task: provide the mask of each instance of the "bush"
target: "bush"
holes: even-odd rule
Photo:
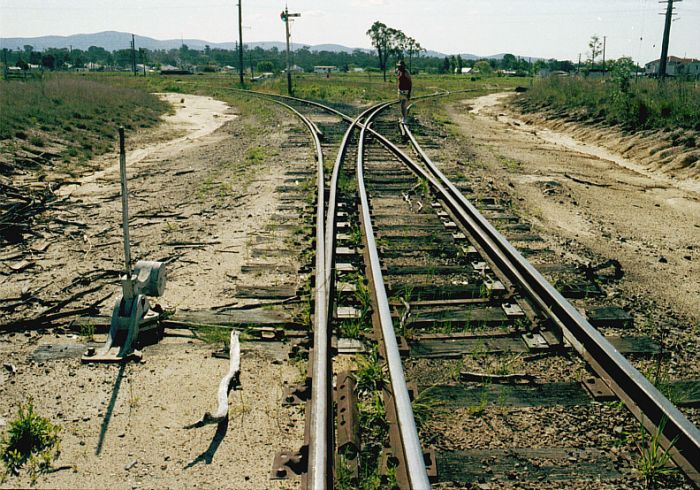
[[[20,405],[16,418],[9,423],[8,436],[4,436],[0,442],[2,457],[7,473],[19,474],[20,469],[28,462],[30,463],[30,473],[34,474],[48,470],[51,464],[60,455],[60,427],[51,423],[48,419],[35,413],[33,405],[30,401],[25,405]]]

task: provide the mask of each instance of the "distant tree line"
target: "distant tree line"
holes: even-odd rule
[[[311,51],[307,46],[294,51],[292,63],[307,72],[312,72],[315,66],[337,66],[340,71],[351,71],[357,67],[367,71],[386,72],[389,63],[404,59],[413,73],[424,72],[446,74],[460,73],[462,68],[471,67],[485,75],[498,70],[505,70],[520,75],[530,75],[544,68],[551,70],[576,71],[576,65],[570,61],[548,60],[533,61],[507,54],[501,59],[488,59],[476,60],[464,59],[459,55],[442,58],[424,55],[424,50],[417,41],[398,30],[386,26],[376,22],[368,32],[376,51],[371,52],[358,49],[351,52]],[[100,47],[92,46],[87,49],[50,48],[39,51],[28,44],[19,49],[2,49],[0,60],[5,66],[16,66],[26,69],[31,65],[46,70],[70,70],[88,68],[95,70],[130,70],[132,66],[132,51],[128,49],[109,51]],[[186,44],[177,49],[161,50],[139,49],[135,50],[135,63],[158,69],[164,65],[207,72],[218,71],[227,66],[238,68],[238,51],[206,47],[202,50],[190,49]],[[282,72],[286,67],[285,52],[274,47],[269,49],[244,47],[244,70],[255,72]]]

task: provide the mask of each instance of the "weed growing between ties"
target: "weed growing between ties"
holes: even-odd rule
[[[94,322],[88,322],[80,325],[80,330],[79,335],[86,341],[90,342],[94,341],[94,336],[96,329]]]
[[[353,475],[348,462],[344,455],[340,455],[339,459],[335,468],[335,488],[338,490],[351,490],[356,488],[356,483],[354,480]]]
[[[360,453],[360,488],[364,490],[377,490],[388,487],[383,485],[380,463],[382,450],[387,442],[388,434],[388,426],[383,398],[381,391],[372,391],[364,395],[358,403],[358,410],[360,422],[360,434],[362,442]]]
[[[649,436],[644,428],[640,423],[640,441],[637,445],[639,456],[637,463],[637,469],[649,488],[657,484],[662,478],[674,475],[677,471],[676,467],[669,466],[670,460],[670,451],[677,441],[677,437],[672,440],[669,446],[665,450],[661,445],[660,439],[668,419],[663,418],[660,423],[657,429]]]
[[[354,485],[347,469],[342,467],[343,459],[336,475],[335,488],[358,488],[362,490],[377,490],[385,488],[391,488],[391,471],[383,477],[380,465],[382,449],[388,444],[388,426],[382,390],[388,381],[385,374],[385,366],[379,356],[377,346],[370,346],[368,354],[357,356],[355,375],[358,400],[358,409],[361,441],[359,457],[359,483]]]
[[[33,485],[36,481],[39,475],[50,470],[52,462],[60,456],[60,426],[54,424],[48,419],[37,414],[31,401],[26,404],[20,405],[16,418],[10,422],[8,432],[0,441],[0,449],[5,469],[3,480],[10,474],[19,475],[22,467],[26,465]]]
[[[441,414],[444,410],[445,402],[432,394],[430,387],[421,392],[412,402],[412,408],[417,427],[420,430],[424,428],[428,420]]]

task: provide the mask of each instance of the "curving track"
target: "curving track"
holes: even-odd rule
[[[407,307],[398,322],[402,328],[412,302],[426,307],[519,305],[509,322],[516,318],[515,333],[541,340],[548,347],[559,348],[569,342],[602,381],[650,432],[660,431],[662,447],[669,448],[674,461],[696,486],[700,480],[700,431],[667,399],[553,287],[435,165],[409,128],[403,125],[399,136],[398,125],[383,116],[393,103],[376,104],[354,118],[328,106],[301,99],[247,92],[285,105],[301,118],[311,133],[318,159],[314,307],[311,399],[307,407],[307,431],[308,455],[304,485],[313,489],[331,488],[338,473],[335,438],[345,445],[347,437],[334,430],[331,330],[343,320],[337,312],[347,285],[346,272],[363,273],[371,289],[371,320],[389,376],[384,395],[386,410],[394,469],[389,472],[401,488],[425,489],[431,486],[426,462],[435,464],[421,446],[395,329],[396,315],[392,317],[402,274],[410,270],[403,288],[423,292],[418,301],[400,301]],[[401,223],[400,214],[390,217],[397,201],[411,201],[411,191],[420,208],[414,223]],[[360,258],[348,243],[350,227],[361,228],[364,256]],[[429,270],[443,274],[443,280],[427,284],[415,278]],[[340,180],[356,179],[356,189],[339,187]],[[388,295],[383,269],[393,274]],[[326,163],[335,154],[335,162],[328,178]],[[408,141],[419,162],[408,155]],[[354,447],[350,457],[357,458],[360,447]],[[377,239],[377,222],[382,233]],[[421,197],[415,189],[425,191]],[[350,165],[354,156],[356,167]]]

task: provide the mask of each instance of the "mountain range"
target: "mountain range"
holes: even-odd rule
[[[23,49],[25,45],[31,45],[34,50],[40,51],[49,48],[64,48],[86,50],[91,46],[101,47],[109,51],[130,48],[132,34],[114,31],[106,31],[92,34],[78,34],[67,36],[46,36],[27,38],[0,38],[0,47],[12,50]],[[184,44],[194,50],[203,50],[207,44],[211,48],[226,49],[230,50],[236,48],[236,42],[215,43],[197,39],[180,39],[160,40],[144,36],[134,35],[136,48],[145,48],[151,50],[163,50],[178,49]],[[292,43],[290,47],[294,50],[307,47],[312,51],[320,51],[343,52],[351,53],[357,49],[366,52],[372,51],[364,48],[353,48],[337,44],[324,44],[312,45],[301,43]],[[246,46],[267,49],[275,47],[280,50],[287,48],[284,42],[270,41],[266,42],[245,42]],[[503,53],[487,56],[479,56],[469,53],[459,53],[463,59],[470,60],[488,58],[499,59],[503,58]],[[444,58],[447,54],[429,50],[421,55],[423,56]]]

